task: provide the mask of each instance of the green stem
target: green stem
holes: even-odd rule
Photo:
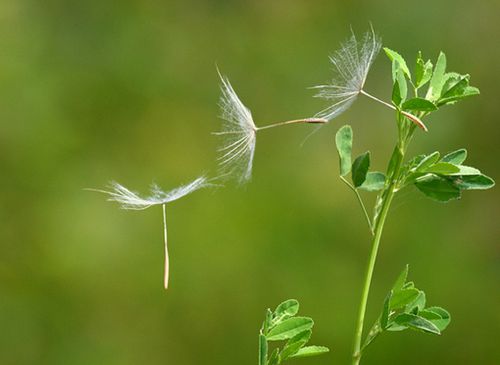
[[[390,183],[382,194],[382,200],[380,213],[374,224],[374,235],[372,243],[372,247],[365,276],[360,303],[356,328],[354,338],[354,348],[352,360],[352,365],[359,365],[362,356],[361,347],[364,322],[368,298],[373,274],[382,234],[385,222],[391,203],[393,199],[404,155],[404,150],[399,147],[399,153],[397,156],[393,173],[390,178]]]
[[[340,176],[341,180],[354,192],[363,211],[369,227],[371,234],[374,235],[374,231],[372,223],[366,208],[362,199],[357,189],[348,182],[350,181],[346,180],[343,176]]]

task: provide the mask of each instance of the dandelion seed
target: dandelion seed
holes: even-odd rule
[[[333,66],[334,76],[331,83],[326,85],[320,85],[312,88],[319,90],[315,97],[323,98],[332,101],[332,105],[318,113],[316,116],[331,120],[349,108],[363,89],[370,68],[381,48],[381,41],[372,28],[370,31],[366,32],[361,43],[359,43],[354,32],[348,40],[341,44],[341,48],[333,53],[329,58]]]
[[[251,175],[256,142],[256,135],[257,129],[250,111],[241,101],[238,97],[228,79],[219,73],[221,81],[221,95],[219,104],[221,111],[220,117],[223,120],[222,131],[214,133],[224,137],[223,146],[218,149],[219,154],[218,161],[222,175],[229,175],[236,174],[239,178],[239,182],[242,183],[250,179]]]
[[[227,77],[222,76],[219,71],[221,82],[221,95],[219,104],[221,111],[220,117],[223,121],[222,130],[213,134],[223,137],[223,141],[222,145],[218,150],[219,155],[218,162],[222,176],[236,176],[241,185],[251,179],[256,142],[256,137],[257,131],[291,124],[306,123],[312,124],[317,123],[325,123],[328,121],[323,118],[311,118],[291,120],[272,124],[261,127],[257,127],[253,119],[251,112],[241,101],[234,90]]]
[[[382,44],[380,37],[378,37],[372,27],[369,31],[364,34],[362,42],[360,44],[353,32],[351,36],[347,41],[341,44],[341,48],[335,52],[330,56],[330,60],[334,67],[334,77],[331,83],[326,85],[320,85],[312,88],[320,91],[314,96],[332,101],[333,104],[316,114],[317,117],[324,118],[330,121],[348,109],[354,102],[360,93],[394,110],[397,110],[395,106],[380,99],[370,94],[363,90],[370,68],[379,52]],[[416,116],[402,110],[401,113],[426,132],[427,128],[421,120]]]
[[[164,278],[164,286],[167,290],[169,281],[169,261],[167,233],[166,210],[166,205],[187,195],[199,189],[211,186],[206,177],[203,176],[196,179],[190,183],[179,187],[168,192],[164,192],[158,185],[153,184],[151,188],[151,195],[148,197],[142,197],[116,182],[111,182],[109,191],[105,190],[87,189],[88,190],[104,193],[109,196],[108,201],[119,202],[121,209],[132,210],[143,210],[152,206],[161,205],[163,212],[164,240],[165,257]]]

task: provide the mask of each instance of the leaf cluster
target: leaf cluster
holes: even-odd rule
[[[447,63],[445,54],[441,51],[435,64],[430,60],[424,60],[420,51],[416,57],[414,69],[412,74],[405,59],[398,53],[388,48],[383,49],[392,63],[392,78],[393,82],[392,95],[392,102],[397,111],[398,127],[400,138],[404,143],[408,143],[411,138],[416,125],[427,131],[426,126],[421,119],[445,105],[449,105],[467,97],[479,94],[479,89],[470,85],[470,75],[446,71]]]
[[[417,289],[412,281],[407,281],[408,271],[408,264],[395,282],[385,299],[383,306],[382,312],[379,317],[370,330],[364,342],[363,349],[367,347],[370,343],[382,333],[386,331],[401,331],[409,329],[432,334],[440,335],[447,327],[451,320],[450,314],[445,309],[435,306],[426,307],[426,294],[421,290]]]
[[[259,336],[259,365],[278,365],[288,359],[315,356],[329,352],[328,348],[321,346],[306,346],[311,336],[314,322],[311,318],[296,316],[299,309],[299,301],[292,299],[285,301],[278,305],[274,312],[267,308],[266,317],[261,328]],[[270,350],[271,344],[279,341],[284,344],[279,346],[274,346],[274,350]]]
[[[413,77],[405,59],[398,53],[388,48],[383,48],[392,63],[393,93],[392,102],[403,110],[410,111],[431,112],[444,105],[453,104],[462,99],[471,96],[479,94],[479,89],[470,85],[470,75],[466,74],[464,75],[454,72],[446,72],[447,63],[445,54],[441,51],[434,66],[431,60],[424,60],[420,51],[416,58]],[[419,96],[420,90],[428,84],[424,97]],[[410,97],[408,93],[409,84],[413,88],[414,96]]]
[[[463,190],[487,190],[495,185],[494,180],[483,174],[478,169],[463,164],[467,156],[467,150],[462,148],[442,156],[437,151],[427,155],[423,154],[416,156],[403,165],[397,178],[396,191],[408,186],[415,185],[419,191],[435,201],[444,202],[460,198]],[[340,176],[345,182],[347,174],[351,173],[351,183],[347,182],[352,189],[368,191],[381,191],[389,182],[384,173],[376,171],[369,171],[371,161],[369,150],[352,160],[353,130],[348,124],[339,129],[336,135],[336,147],[339,155],[340,165]],[[391,177],[391,163],[386,175]]]
[[[410,185],[415,185],[419,191],[435,201],[444,202],[455,199],[459,199],[463,190],[484,190],[492,187],[496,184],[491,178],[481,173],[478,169],[464,165],[463,164],[467,156],[467,152],[464,148],[449,153],[442,157],[438,151],[434,152],[428,155],[418,155],[412,159],[403,166],[398,189]]]

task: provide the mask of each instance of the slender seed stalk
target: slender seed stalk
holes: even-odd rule
[[[388,213],[396,190],[396,186],[399,176],[401,167],[404,157],[404,149],[400,148],[401,153],[396,165],[393,175],[391,177],[391,182],[384,191],[382,195],[382,202],[380,214],[375,223],[373,241],[365,276],[360,303],[354,339],[354,348],[353,352],[352,365],[359,365],[362,356],[361,347],[364,322],[368,298],[373,274],[379,248],[380,242],[386,219]]]
[[[409,119],[423,130],[427,132],[429,130],[428,129],[424,123],[416,116],[410,113],[400,110],[399,111],[399,112]],[[376,101],[393,110],[398,111],[398,110],[395,106],[380,99],[368,93],[361,89],[360,93],[370,98],[375,101]]]
[[[299,119],[279,122],[268,125],[261,127],[252,127],[253,131],[256,132],[260,130],[270,129],[273,128],[293,124],[323,124],[328,123],[328,120],[323,118],[307,118],[303,119]],[[212,132],[213,135],[223,135],[240,134],[240,131],[225,131],[221,132]]]
[[[256,127],[256,130],[270,129],[271,128],[287,125],[292,124],[323,124],[328,122],[329,121],[323,118],[306,118],[304,119],[300,119],[285,121],[272,124],[261,127]]]
[[[163,215],[164,235],[164,242],[165,256],[164,277],[164,288],[168,290],[169,276],[169,263],[168,244],[167,233],[166,212],[166,204],[162,204]]]

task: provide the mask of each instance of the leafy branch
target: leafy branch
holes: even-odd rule
[[[361,351],[364,351],[366,347],[372,343],[379,335],[386,331],[402,331],[408,329],[439,335],[444,331],[449,324],[451,319],[450,314],[443,308],[434,306],[430,307],[426,307],[426,296],[424,292],[416,288],[413,282],[407,282],[408,270],[408,264],[396,281],[386,297],[381,314],[370,330],[362,346]]]
[[[312,319],[308,317],[296,317],[299,309],[299,304],[297,300],[291,299],[280,303],[273,313],[269,308],[266,312],[266,317],[262,325],[259,335],[259,365],[278,365],[288,359],[306,357],[320,355],[329,352],[329,349],[323,346],[306,346],[311,336],[314,323]],[[271,343],[282,342],[281,347],[274,345],[274,350],[270,351]]]
[[[441,52],[434,67],[430,60],[424,61],[420,52],[417,56],[413,78],[405,60],[400,54],[387,48],[383,48],[392,63],[392,106],[396,111],[396,123],[398,130],[398,140],[388,164],[386,173],[370,171],[371,157],[369,151],[358,155],[352,162],[353,130],[348,124],[338,130],[335,140],[339,159],[340,179],[354,192],[369,226],[373,239],[363,287],[354,339],[354,347],[352,361],[353,365],[359,364],[364,350],[378,335],[385,331],[400,331],[408,328],[436,334],[440,334],[450,322],[450,314],[440,307],[425,307],[425,293],[415,288],[413,283],[406,283],[407,267],[386,298],[382,313],[362,342],[365,316],[370,288],[385,221],[394,196],[404,188],[413,185],[426,196],[436,201],[445,202],[460,198],[462,191],[488,189],[494,186],[494,181],[475,168],[463,164],[467,156],[467,150],[461,149],[451,152],[442,157],[438,151],[427,155],[419,155],[405,162],[406,151],[417,127],[428,130],[422,119],[444,106],[453,104],[467,97],[479,94],[479,89],[469,85],[470,77],[453,72],[446,72],[446,56]],[[373,214],[371,218],[361,196],[360,191],[378,192]],[[414,97],[409,97],[408,83],[413,88]],[[424,97],[420,96],[421,88],[428,84]],[[351,182],[346,178],[351,173]],[[378,99],[364,93],[374,99]]]

